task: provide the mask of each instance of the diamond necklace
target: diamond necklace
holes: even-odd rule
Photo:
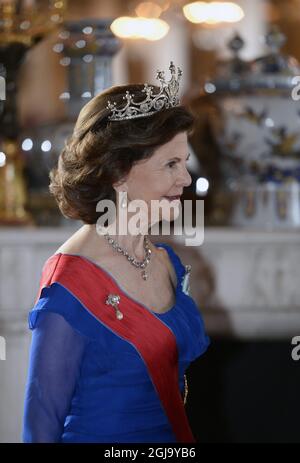
[[[152,252],[150,248],[148,239],[145,235],[144,238],[144,244],[143,242],[145,253],[145,258],[141,261],[137,261],[134,257],[129,255],[127,251],[121,247],[117,241],[110,237],[110,236],[107,232],[104,236],[108,242],[116,251],[125,256],[130,263],[137,268],[139,268],[143,269],[141,273],[143,280],[147,280],[149,274],[145,271],[146,267],[150,261],[151,256],[151,252]]]

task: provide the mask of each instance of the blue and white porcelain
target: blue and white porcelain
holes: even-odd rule
[[[300,107],[295,90],[300,81],[300,65],[294,58],[282,55],[279,51],[286,38],[275,27],[269,31],[265,39],[270,51],[267,55],[248,62],[239,58],[238,54],[243,45],[243,40],[236,35],[229,45],[234,54],[233,59],[221,65],[217,77],[206,84],[205,89],[215,100],[219,110],[218,115],[212,122],[216,139],[223,155],[225,183],[234,198],[230,223],[234,225],[249,227],[285,228],[300,227]]]

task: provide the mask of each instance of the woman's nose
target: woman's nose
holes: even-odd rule
[[[187,187],[192,183],[192,179],[186,167],[183,167],[183,171],[181,172],[179,181],[182,185],[182,187]]]

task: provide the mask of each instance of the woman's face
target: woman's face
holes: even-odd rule
[[[147,214],[149,226],[156,222],[153,218],[153,211],[158,210],[158,203],[160,200],[159,216],[159,220],[173,220],[178,216],[180,208],[180,197],[183,193],[183,189],[191,184],[191,178],[187,170],[186,165],[189,156],[188,149],[187,132],[181,132],[170,141],[156,149],[154,153],[150,158],[140,161],[132,167],[125,182],[117,187],[117,191],[127,191],[128,202],[136,199],[144,201],[147,205]],[[151,207],[152,209],[152,220],[151,217]]]

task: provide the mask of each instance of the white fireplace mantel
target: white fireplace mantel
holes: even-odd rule
[[[254,339],[261,338],[287,338],[300,333],[300,233],[296,231],[282,232],[252,231],[228,228],[205,228],[204,243],[200,246],[184,247],[184,237],[173,237],[176,249],[184,263],[192,263],[192,294],[200,304],[210,334]],[[3,228],[0,233],[0,326],[5,324],[5,330],[15,331],[13,327],[17,323],[20,329],[21,319],[26,324],[27,311],[31,308],[37,291],[42,267],[46,260],[77,228],[49,228],[31,229]],[[209,278],[212,288],[207,289],[205,278]]]

